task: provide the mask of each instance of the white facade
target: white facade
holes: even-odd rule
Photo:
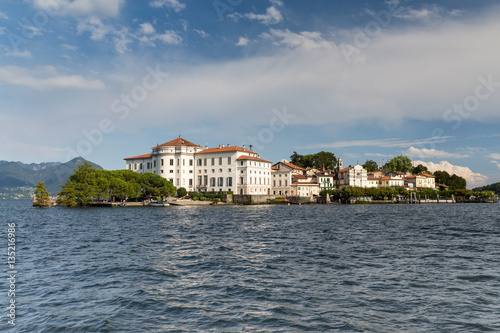
[[[217,148],[202,147],[179,137],[164,144],[153,147],[151,154],[146,154],[125,159],[127,169],[142,173],[147,172],[156,173],[167,179],[177,187],[183,187],[190,191],[231,191],[235,194],[251,194],[256,195],[271,194],[271,162],[261,159],[257,153],[242,147],[221,145]]]
[[[338,179],[339,177],[339,185],[342,186],[363,187],[367,187],[368,184],[367,179],[367,170],[362,167],[362,166],[358,164],[353,167],[349,167],[344,169],[339,170]]]

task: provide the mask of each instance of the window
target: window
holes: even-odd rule
[[[207,158],[204,158],[204,164],[202,165],[207,166]]]
[[[164,166],[164,159],[161,159],[161,166]]]
[[[211,187],[215,187],[216,185],[216,179],[215,177],[211,177],[210,180],[210,185]]]
[[[202,176],[198,176],[198,185],[202,185]]]
[[[143,165],[141,162],[139,165],[139,169],[142,170],[143,169]]]
[[[173,185],[174,180],[175,179],[171,178],[169,180]]]
[[[193,166],[193,161],[191,158],[189,161],[189,166]]]
[[[193,170],[189,170],[189,173],[192,174],[193,172]]]
[[[214,166],[215,164],[215,158],[211,158],[211,165]]]
[[[185,159],[181,160],[183,161],[183,166],[185,166]]]
[[[137,170],[137,163],[135,163],[134,166],[134,170]]]
[[[227,185],[226,183],[227,187],[232,187],[232,177],[228,177],[226,181]]]
[[[279,184],[280,188],[282,185],[282,181],[280,179]]]
[[[223,169],[219,169],[219,173],[222,173],[223,171]]]
[[[222,157],[219,157],[219,165],[222,165]]]
[[[174,173],[174,170],[169,170],[169,173]]]
[[[176,181],[176,186],[179,186],[180,182],[179,178],[177,178]]]
[[[189,186],[192,187],[193,185],[193,179],[189,179]]]
[[[276,181],[273,181],[273,186],[276,187]]]
[[[206,170],[205,168],[204,173],[207,173],[207,169]]]
[[[200,159],[198,159],[196,163],[197,163],[197,166],[202,166],[202,160]]]
[[[228,173],[232,173],[230,172],[232,171],[230,167],[228,170]]]
[[[222,187],[224,186],[223,183],[223,177],[218,177],[217,185],[218,187]]]
[[[244,183],[244,177],[240,177],[240,185],[243,185]]]
[[[180,160],[178,157],[177,162],[177,166],[180,166]]]
[[[285,180],[285,186],[289,186],[287,184],[287,180]]]
[[[206,176],[203,176],[203,185],[206,186],[207,186],[208,182],[208,176],[204,175]]]
[[[156,160],[154,160],[153,163],[153,167],[156,168]]]
[[[164,172],[164,170],[161,170],[162,175]]]
[[[228,165],[232,164],[231,163],[231,157],[226,158],[228,159]]]
[[[240,161],[240,165],[243,166],[244,166],[244,161]]]
[[[170,159],[170,165],[173,166],[174,164],[174,159]]]

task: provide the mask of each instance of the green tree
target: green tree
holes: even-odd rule
[[[62,186],[62,190],[58,195],[57,203],[64,206],[69,207],[74,207],[78,205],[78,202],[77,197],[78,193],[71,183],[66,185]]]
[[[187,191],[184,187],[180,187],[177,191],[177,195],[180,197],[183,197],[187,195]]]
[[[46,190],[44,182],[38,182],[35,186],[34,197],[35,195],[35,200],[33,204],[33,206],[40,207],[45,207],[50,206],[50,196],[49,198],[50,193]]]
[[[453,190],[461,189],[465,189],[467,184],[466,180],[462,177],[458,176],[455,174],[453,174],[450,178],[448,184],[445,185],[447,185]]]
[[[446,185],[448,186],[450,178],[451,177],[448,172],[444,171],[435,171],[434,173],[436,184],[441,184]]]
[[[425,173],[429,173],[427,167],[421,164],[419,164],[419,165],[413,168],[412,173],[416,175],[418,174]]]
[[[322,169],[323,167],[328,170],[329,169],[333,169],[336,167],[337,163],[337,159],[333,153],[329,152],[322,151],[312,155],[312,161],[313,167],[317,168],[318,169]]]
[[[374,172],[379,171],[378,163],[372,160],[367,160],[362,166],[369,172]]]
[[[388,164],[388,171],[392,171],[407,172],[412,170],[413,169],[412,164],[412,162],[410,158],[406,156],[400,155],[401,156],[394,157]]]

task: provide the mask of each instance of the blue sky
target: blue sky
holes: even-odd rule
[[[346,164],[364,163],[369,158],[381,163],[397,155],[404,154],[435,169],[446,170],[466,177],[470,187],[500,181],[500,46],[497,38],[500,27],[500,6],[494,1],[339,1],[221,0],[214,1],[156,0],[141,1],[121,0],[4,0],[0,6],[0,159],[26,162],[65,161],[78,154],[109,169],[124,168],[123,158],[149,152],[152,146],[181,136],[204,146],[251,144],[264,158],[274,161],[289,157],[295,151],[303,155],[326,149],[343,158]]]

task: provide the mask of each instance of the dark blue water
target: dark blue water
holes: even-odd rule
[[[33,209],[28,201],[0,201],[2,269],[6,277],[7,222],[15,222],[17,226],[16,332],[389,332],[467,332],[500,331],[500,204],[453,205],[271,206],[245,207],[71,209],[61,208]],[[8,282],[4,282],[0,291],[0,331],[7,331]]]

